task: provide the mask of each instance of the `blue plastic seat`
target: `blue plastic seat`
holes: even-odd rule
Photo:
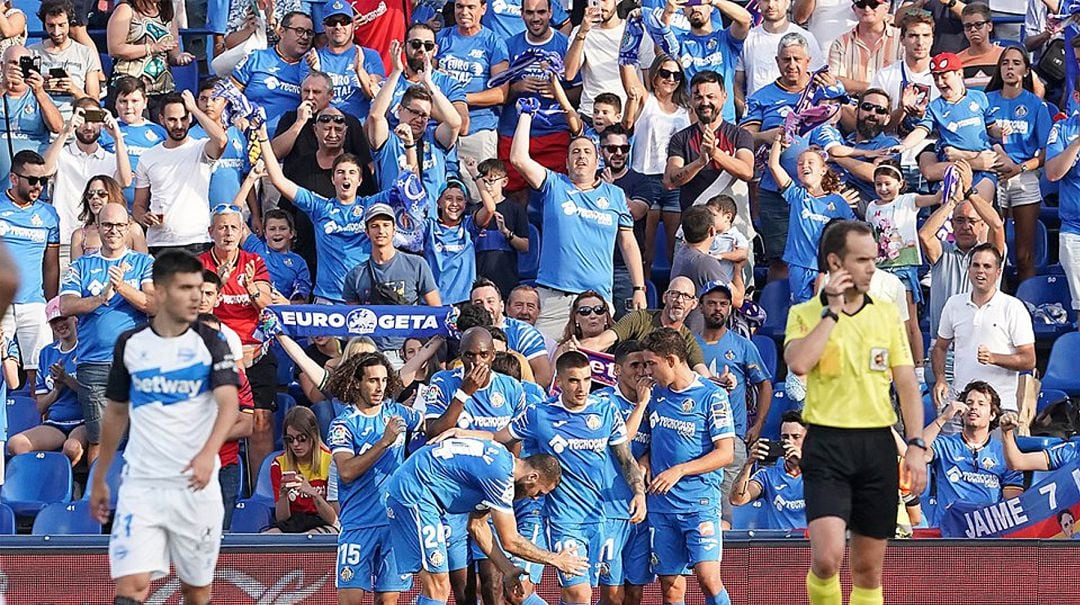
[[[16,520],[15,515],[11,508],[5,504],[0,504],[0,535],[14,535],[16,532]]]
[[[32,397],[18,396],[13,396],[8,398],[6,408],[8,427],[7,431],[9,436],[16,435],[31,428],[38,426],[41,422],[41,415],[37,410],[35,401]]]
[[[1023,452],[1037,452],[1045,450],[1066,442],[1059,438],[1047,436],[1017,436],[1016,439],[1018,449]]]
[[[1041,390],[1038,396],[1036,413],[1042,412],[1046,407],[1052,403],[1068,398],[1068,394],[1063,391],[1052,389],[1041,389]]]
[[[97,535],[102,533],[102,525],[91,516],[90,502],[81,501],[71,503],[54,503],[47,506],[36,516],[32,530],[32,535]]]
[[[763,528],[766,524],[764,503],[760,498],[752,502],[744,505],[732,507],[732,530],[746,530]],[[731,506],[725,501],[724,506]]]
[[[99,53],[99,57],[103,73],[107,82],[111,81],[114,66],[113,59],[108,53]]]
[[[64,454],[57,452],[33,452],[15,456],[8,461],[4,484],[0,490],[0,501],[8,505],[17,515],[24,516],[34,515],[51,503],[70,503],[72,495],[72,470],[70,462]]]
[[[518,271],[520,279],[532,279],[536,277],[539,269],[541,243],[539,230],[531,222],[528,226],[528,231],[529,249],[527,253],[518,253]]]
[[[272,500],[268,502],[261,499],[239,500],[235,505],[229,530],[232,533],[261,533],[270,527],[274,520],[274,506]]]
[[[115,510],[120,486],[122,479],[122,475],[125,464],[122,450],[115,455],[113,462],[106,475],[106,483],[110,489],[110,509]],[[100,472],[98,461],[97,459],[90,465],[87,486],[93,485],[92,484],[97,473]],[[90,497],[90,490],[88,486],[81,500],[88,501]]]
[[[660,298],[656,284],[650,279],[646,279],[645,284],[645,292],[648,309],[655,309],[660,308]]]
[[[1076,313],[1072,308],[1070,291],[1067,280],[1063,275],[1038,275],[1027,279],[1020,283],[1016,292],[1016,297],[1035,306],[1057,303],[1066,311],[1069,324],[1063,325],[1047,324],[1040,322],[1032,322],[1037,339],[1048,340],[1075,329],[1073,324],[1076,320]]]
[[[258,475],[256,480],[256,484],[252,494],[252,498],[265,500],[274,501],[274,496],[271,478],[270,468],[274,459],[283,452],[279,450],[270,454],[262,461]]]
[[[672,264],[667,257],[667,239],[665,227],[662,226],[656,230],[654,244],[654,249],[652,271],[652,275],[644,277],[651,279],[657,283],[666,283],[670,278]]]
[[[320,435],[325,443],[328,439],[329,426],[333,419],[347,408],[336,399],[332,399],[319,402],[310,406],[317,419]]]
[[[789,281],[785,279],[768,283],[762,290],[759,305],[767,314],[766,320],[757,333],[775,340],[783,337],[786,327],[787,317],[791,304],[791,295]]]
[[[1042,381],[1042,388],[1063,391],[1071,396],[1080,396],[1080,374],[1077,370],[1077,361],[1080,357],[1080,332],[1072,331],[1059,336],[1054,343],[1050,355],[1046,371]]]
[[[1036,221],[1036,228],[1034,246],[1034,265],[1037,272],[1042,273],[1049,263],[1048,231],[1045,224],[1041,221]],[[1016,255],[1015,228],[1014,222],[1011,218],[1006,223],[1007,266],[1014,272],[1017,265]]]
[[[775,381],[777,376],[778,356],[778,348],[775,341],[768,337],[756,333],[752,338],[752,342],[756,346],[769,374],[771,380]]]
[[[274,413],[274,425],[271,430],[274,437],[274,448],[279,450],[283,448],[282,437],[285,416],[292,408],[296,406],[296,400],[289,394],[280,392],[276,394],[276,409]]]
[[[276,341],[271,348],[272,353],[275,357],[277,370],[277,383],[279,387],[287,387],[293,380],[295,365],[293,361],[285,352]]]
[[[170,68],[173,76],[175,87],[175,91],[179,93],[185,90],[190,91],[192,95],[197,95],[197,91],[199,83],[198,67],[197,62],[193,62],[183,66],[174,66]]]

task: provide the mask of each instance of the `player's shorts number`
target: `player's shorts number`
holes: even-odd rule
[[[362,556],[362,550],[360,544],[340,544],[338,550],[338,565],[348,565],[352,566],[360,564]]]
[[[447,544],[452,529],[448,525],[437,526],[427,525],[422,527],[421,531],[423,538],[424,548],[429,549],[436,548],[440,543]],[[439,532],[439,527],[442,527],[443,532]]]
[[[599,560],[604,561],[610,561],[614,560],[616,555],[614,538],[607,538],[603,543],[600,552]]]

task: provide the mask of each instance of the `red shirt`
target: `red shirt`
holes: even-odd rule
[[[330,450],[321,441],[315,446],[319,447],[318,467],[314,468],[302,463],[298,469],[290,469],[305,477],[314,490],[325,499],[327,494],[327,487],[332,458]],[[295,490],[290,492],[290,516],[302,512],[317,514],[317,509],[315,501],[312,497]],[[286,456],[284,452],[276,457],[270,467],[272,489],[276,503],[281,496],[282,475],[284,468],[288,466]]]
[[[214,314],[226,325],[237,333],[244,345],[253,345],[261,343],[253,335],[261,313],[250,297],[245,286],[245,269],[249,262],[255,265],[255,281],[270,282],[269,274],[264,262],[259,255],[239,249],[236,263],[231,271],[227,280],[223,279],[223,286],[218,305],[214,310]],[[204,267],[221,275],[213,255],[213,250],[201,254],[199,258]]]
[[[253,414],[254,406],[254,402],[250,385],[245,372],[240,371],[239,402],[240,414]],[[219,452],[219,457],[222,467],[239,463],[239,458],[240,440],[225,441]]]
[[[392,63],[389,50],[391,40],[396,40],[404,44],[406,25],[411,19],[411,2],[407,0],[349,0],[356,12],[355,43],[379,52],[384,64],[385,73],[392,72]]]

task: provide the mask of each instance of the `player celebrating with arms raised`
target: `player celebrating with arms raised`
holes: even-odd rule
[[[151,581],[168,575],[171,562],[176,568],[185,605],[202,605],[210,603],[211,586],[219,550],[224,513],[217,473],[220,465],[218,454],[238,413],[238,376],[236,362],[222,334],[196,322],[203,280],[203,267],[198,259],[184,251],[165,251],[155,260],[152,272],[157,313],[150,323],[123,333],[116,343],[106,395],[108,402],[103,419],[101,447],[98,463],[103,470],[109,468],[130,418],[130,436],[125,453],[126,466],[109,545],[111,577],[116,581],[115,605],[137,605],[147,597]],[[95,474],[91,489],[90,508],[101,523],[108,522],[110,493],[104,472]]]
[[[721,516],[723,469],[733,461],[735,432],[729,400],[724,388],[702,378],[689,367],[686,341],[677,330],[660,327],[642,340],[646,370],[655,382],[646,420],[639,429],[648,435],[649,457],[653,478],[649,486],[650,529],[652,533],[653,571],[660,576],[664,603],[672,605],[684,603],[685,583],[679,578],[693,570],[708,605],[730,605],[731,601],[720,575],[722,521]]]
[[[821,295],[791,308],[786,329],[785,360],[791,372],[808,378],[803,418],[808,424],[801,461],[812,562],[806,580],[811,605],[841,605],[842,595],[838,572],[844,556],[846,530],[851,530],[852,605],[883,604],[882,572],[887,540],[895,535],[899,488],[896,445],[890,429],[897,419],[889,395],[891,381],[899,394],[908,446],[923,450],[903,459],[911,493],[922,493],[926,479],[926,445],[921,436],[923,409],[906,334],[896,308],[888,301],[871,299],[868,293],[878,251],[870,225],[846,220],[827,224],[820,242],[819,261],[830,275]]]

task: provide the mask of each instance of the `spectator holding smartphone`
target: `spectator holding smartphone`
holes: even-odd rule
[[[779,444],[766,439],[756,440],[750,448],[750,455],[736,479],[728,501],[734,506],[746,505],[760,498],[765,500],[767,527],[771,529],[793,529],[805,527],[806,523],[801,470],[799,464],[802,457],[802,445],[806,432],[806,426],[799,411],[789,411],[782,416],[780,440]],[[774,457],[778,452],[774,451],[778,444],[782,449],[782,455]],[[754,472],[755,465],[759,469]]]
[[[46,89],[66,121],[71,117],[74,101],[84,97],[96,100],[100,98],[100,60],[93,49],[77,42],[70,37],[70,28],[75,19],[75,10],[70,0],[47,0],[41,4],[38,14],[47,35],[46,39],[30,46],[28,50],[41,60],[42,73],[46,80]]]
[[[327,487],[332,459],[330,449],[322,442],[314,413],[306,407],[295,407],[287,413],[283,422],[283,435],[285,450],[272,461],[270,472],[275,501],[275,525],[265,533],[337,533],[338,518],[336,509],[326,501]]]

